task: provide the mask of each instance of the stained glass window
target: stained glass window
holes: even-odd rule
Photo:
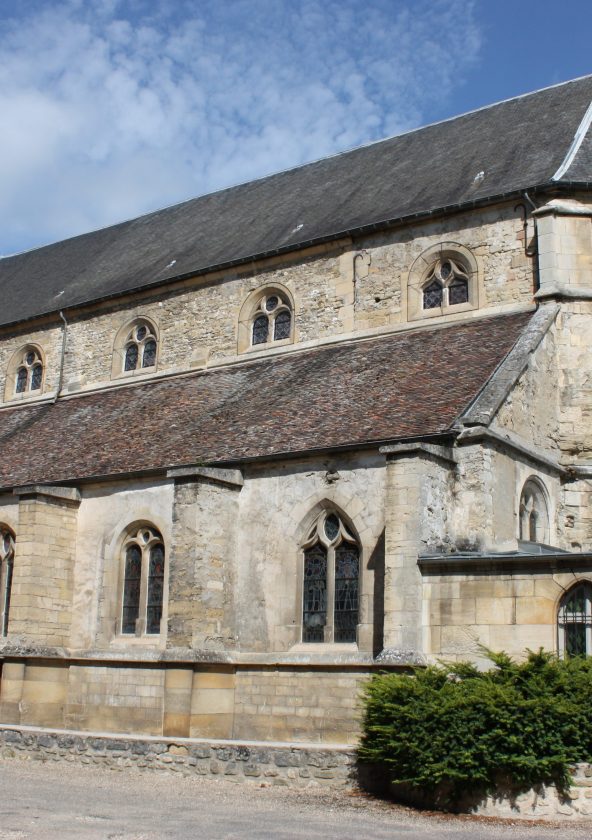
[[[164,546],[158,543],[150,549],[150,564],[148,582],[147,611],[147,633],[159,633],[162,613],[164,578]]]
[[[123,372],[132,372],[140,369],[152,367],[156,365],[157,358],[158,344],[154,328],[147,323],[141,323],[129,328],[125,338],[124,349]]]
[[[125,635],[143,633],[153,635],[160,634],[161,628],[165,572],[165,551],[163,542],[159,533],[151,528],[144,526],[129,538],[124,549],[125,564],[124,577],[121,631]]]
[[[36,391],[41,389],[43,377],[43,367],[38,350],[28,348],[22,353],[20,363],[16,370],[15,383],[15,393],[22,394],[28,391]]]
[[[252,340],[252,344],[255,345],[266,343],[268,339],[269,321],[266,315],[260,315],[253,321]]]
[[[335,642],[355,642],[358,617],[359,550],[356,545],[344,542],[335,549],[335,597],[334,638]]]
[[[37,364],[32,368],[31,383],[31,390],[36,390],[40,389],[42,380],[43,369],[41,364]]]
[[[332,512],[322,514],[313,527],[304,549],[303,602],[303,623],[302,638],[304,642],[318,642],[355,643],[357,636],[359,590],[359,547],[337,514]]]
[[[292,334],[292,313],[291,308],[285,297],[279,294],[273,293],[268,295],[262,294],[257,303],[257,307],[251,316],[251,347],[275,341],[290,339]]]
[[[450,285],[449,288],[449,304],[454,305],[468,302],[469,298],[468,282],[465,278],[456,277]]]
[[[126,553],[123,604],[122,629],[122,633],[127,634],[135,634],[136,628],[136,622],[139,616],[141,582],[142,570],[142,551],[138,545],[134,544],[128,546]]]
[[[304,596],[303,619],[303,642],[323,642],[326,622],[327,598],[327,550],[319,543],[305,550],[304,561]]]
[[[135,370],[137,366],[138,358],[138,345],[134,343],[129,345],[126,349],[124,370],[127,371]]]
[[[558,622],[560,650],[567,656],[577,656],[590,655],[592,651],[592,585],[588,582],[582,582],[574,587],[563,599],[559,611]]]
[[[423,290],[423,305],[424,309],[430,309],[442,306],[443,298],[443,288],[438,281],[434,280]]]
[[[16,381],[16,393],[22,393],[26,391],[27,382],[28,376],[28,371],[24,366],[18,369]]]
[[[157,347],[155,339],[150,339],[145,343],[144,348],[142,364],[143,367],[147,367],[154,366],[156,362],[156,353]]]
[[[280,340],[290,338],[291,330],[291,312],[284,310],[277,314],[274,325],[274,340]]]

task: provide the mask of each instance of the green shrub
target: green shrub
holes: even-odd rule
[[[451,804],[469,796],[482,796],[500,789],[519,791],[544,783],[555,783],[562,792],[570,785],[569,765],[577,761],[590,761],[592,757],[592,660],[580,658],[561,660],[543,650],[528,653],[526,661],[518,664],[505,654],[487,653],[494,667],[484,673],[467,663],[434,666],[415,670],[414,675],[383,674],[373,677],[365,691],[365,713],[359,759],[386,767],[391,781],[431,794],[438,800]]]

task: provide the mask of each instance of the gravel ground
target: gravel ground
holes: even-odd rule
[[[359,794],[318,791],[294,791],[278,788],[250,786],[163,774],[142,774],[134,770],[116,771],[82,765],[50,765],[35,761],[14,759],[0,761],[0,840],[58,839],[82,838],[86,840],[194,840],[270,840],[306,837],[327,840],[377,840],[407,838],[414,840],[461,840],[493,840],[499,838],[538,840],[589,840],[592,835],[592,825],[554,825],[491,822],[482,818],[446,816],[416,812]]]

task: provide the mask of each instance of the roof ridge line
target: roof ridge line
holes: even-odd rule
[[[569,149],[563,161],[551,179],[553,181],[559,181],[571,166],[592,123],[592,99],[577,129]]]
[[[238,182],[148,211],[139,215],[122,219],[116,222],[93,228],[66,238],[49,242],[9,254],[0,254],[0,260],[8,259],[110,229],[140,221],[144,219],[193,202],[228,191],[267,180],[288,173],[383,143],[417,132],[451,122],[511,102],[533,96],[559,87],[569,85],[592,77],[592,73],[581,76],[484,105],[452,116],[354,146],[292,166],[270,172],[264,175]]]

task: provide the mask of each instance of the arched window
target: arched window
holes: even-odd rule
[[[407,315],[409,320],[422,319],[472,310],[479,307],[479,265],[475,256],[468,248],[457,242],[445,241],[429,247],[416,258],[410,268],[407,289]]]
[[[590,655],[592,651],[592,584],[586,580],[575,586],[565,594],[561,601],[558,614],[558,645],[560,654],[566,656]]]
[[[10,529],[3,525],[0,525],[0,635],[6,636],[8,631],[9,611],[14,558],[14,535]]]
[[[112,375],[115,377],[123,375],[131,375],[135,373],[152,372],[156,367],[158,359],[158,333],[155,324],[145,316],[125,325],[118,331],[114,344]]]
[[[302,641],[314,643],[333,642],[337,643],[356,642],[359,602],[360,550],[356,539],[348,530],[342,520],[335,512],[325,511],[314,523],[303,546],[303,621]]]
[[[278,293],[274,291],[269,294],[265,293],[261,296],[257,307],[252,317],[251,338],[252,346],[290,339],[292,332],[292,315],[289,303]]]
[[[521,494],[519,510],[519,539],[523,541],[545,543],[549,542],[549,522],[547,505],[543,488],[538,479],[530,478],[525,483]]]
[[[41,353],[37,348],[29,346],[20,351],[16,364],[14,372],[14,391],[15,395],[40,392],[42,387],[43,379],[43,364]]]
[[[439,308],[445,309],[469,302],[469,280],[470,272],[460,259],[453,259],[447,256],[441,256],[432,265],[428,272],[423,285],[422,298],[424,310]]]
[[[163,540],[159,532],[148,526],[142,526],[127,537],[123,545],[124,580],[123,585],[121,628],[122,634],[130,635],[159,634],[162,615],[165,566],[165,553]]]
[[[157,345],[157,340],[154,330],[150,324],[145,321],[141,321],[134,326],[130,331],[125,343],[124,364],[124,372],[134,371],[138,369],[154,367],[156,365]]]
[[[238,352],[244,352],[254,348],[259,349],[278,343],[291,343],[294,339],[294,306],[290,292],[283,286],[275,285],[262,289],[258,289],[251,292],[242,305],[239,317],[238,328]]]

